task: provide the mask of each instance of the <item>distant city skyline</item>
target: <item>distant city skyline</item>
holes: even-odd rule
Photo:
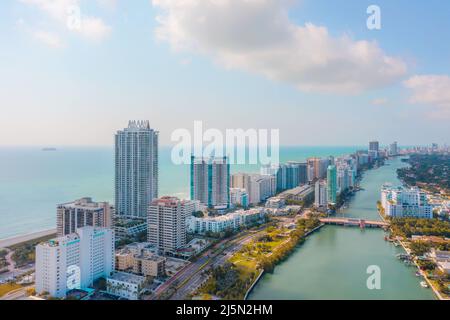
[[[183,1],[183,5],[175,6],[175,1],[67,0],[8,0],[0,2],[0,36],[9,40],[0,43],[0,103],[0,146],[113,146],[112,134],[130,119],[149,119],[151,127],[160,132],[160,146],[171,146],[170,134],[181,127],[192,131],[194,121],[201,120],[207,128],[280,129],[280,144],[284,146],[364,146],[374,138],[384,146],[397,141],[402,145],[450,144],[450,43],[443,40],[450,27],[450,4],[437,0],[421,3],[381,0],[376,3],[381,9],[382,30],[369,30],[366,25],[368,7],[373,1],[350,0],[337,2],[329,11],[329,0],[269,1]],[[71,20],[74,7],[80,9],[80,27],[71,24]]]

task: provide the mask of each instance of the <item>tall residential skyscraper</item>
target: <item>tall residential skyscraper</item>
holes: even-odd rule
[[[111,228],[112,222],[111,208],[108,202],[93,202],[91,198],[83,198],[72,202],[58,205],[57,210],[57,236],[60,237],[76,232],[77,229],[87,226]]]
[[[248,200],[250,204],[258,204],[262,201],[276,194],[277,188],[277,180],[275,175],[254,174],[240,173],[236,173],[231,176],[231,187],[236,188],[245,189],[248,195]]]
[[[316,158],[311,158],[307,159],[308,173],[308,180],[311,181],[325,178],[328,165],[330,164],[330,160],[327,158],[320,158],[314,157]]]
[[[128,127],[121,131],[118,131],[115,137],[115,206],[116,214],[120,216],[145,218],[147,215],[147,209],[152,200],[158,197],[158,132],[151,129],[148,121],[130,121]]]
[[[230,203],[230,166],[227,157],[206,159],[202,158],[196,158],[192,155],[191,160],[191,170],[190,174],[191,178],[191,200],[197,200],[211,208],[228,208]]]
[[[379,155],[379,142],[377,141],[373,141],[369,142],[369,149],[368,154],[372,161],[376,159],[378,159]]]
[[[390,144],[389,149],[389,155],[394,156],[398,155],[398,146],[397,142],[392,142],[394,143]]]
[[[304,184],[307,183],[307,164],[305,163],[291,161],[284,164],[279,165],[277,170],[274,175],[276,178],[277,191],[283,191],[288,189],[292,189]]]
[[[156,246],[162,253],[175,253],[176,250],[182,248],[186,245],[186,220],[196,209],[196,201],[180,200],[175,197],[161,197],[163,198],[153,200],[148,210],[148,217],[147,224],[148,228],[147,234],[148,242]]]
[[[96,228],[88,226],[79,229],[74,233],[45,242],[36,246],[36,292],[40,294],[47,292],[53,297],[65,297],[67,292],[72,289],[89,288],[96,279],[108,277],[115,268],[115,260],[114,233],[111,229],[101,228]]]
[[[335,165],[329,165],[327,171],[327,199],[328,203],[334,203],[334,205],[337,201],[337,169]]]
[[[378,152],[379,150],[379,142],[377,141],[373,141],[369,142],[369,151],[374,151]]]

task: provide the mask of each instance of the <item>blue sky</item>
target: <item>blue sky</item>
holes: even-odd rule
[[[52,0],[7,0],[0,2],[0,69],[0,145],[111,145],[114,131],[126,126],[128,119],[148,119],[153,127],[161,132],[161,144],[170,144],[170,134],[177,128],[193,129],[193,120],[202,120],[206,128],[270,128],[280,129],[281,143],[287,145],[365,145],[368,140],[377,139],[386,144],[395,140],[404,145],[450,142],[450,42],[447,37],[450,26],[450,4],[443,1],[408,1],[314,0],[289,1],[281,0],[250,0],[251,4],[243,0],[205,0],[200,4],[189,0],[182,6],[172,0],[139,1],[103,0],[62,0],[55,6]],[[366,8],[374,3],[381,8],[382,30],[368,30]],[[74,30],[67,27],[67,5],[81,8],[82,28]]]

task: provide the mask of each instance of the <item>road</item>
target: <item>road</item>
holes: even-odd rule
[[[223,240],[209,249],[204,253],[194,262],[186,266],[178,272],[163,284],[159,287],[157,289],[154,295],[154,299],[158,299],[166,290],[173,286],[184,282],[185,281],[196,272],[209,260],[209,256],[217,249],[221,246],[225,244],[228,240]]]
[[[33,286],[28,286],[26,287],[20,288],[16,290],[14,290],[1,297],[0,300],[24,300],[27,298],[27,294],[26,291],[31,288],[33,288]]]
[[[25,267],[21,268],[16,268],[16,266],[14,261],[12,258],[13,253],[14,255],[14,251],[13,251],[8,248],[5,248],[1,250],[6,250],[8,252],[5,258],[8,264],[8,272],[7,272],[0,274],[0,282],[1,282],[14,279],[14,278],[19,277],[31,271],[34,271],[34,264],[31,264]]]
[[[176,291],[170,298],[170,300],[181,300],[186,299],[186,297],[197,289],[206,281],[208,276],[204,271],[213,268],[217,267],[224,264],[231,256],[242,248],[246,244],[259,234],[259,232],[254,232],[250,234],[241,235],[237,238],[228,241],[227,246],[224,250],[207,259],[205,263],[203,263],[201,268],[198,268],[184,277],[185,280],[180,283]]]

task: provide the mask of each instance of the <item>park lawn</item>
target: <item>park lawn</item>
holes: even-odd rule
[[[4,284],[1,284],[0,287],[0,297],[1,297],[12,291],[17,290],[15,289],[20,289],[22,286],[18,284],[12,283],[8,283]]]
[[[234,264],[239,271],[239,277],[243,280],[244,280],[249,277],[252,273],[256,272],[257,268],[257,261],[254,257],[249,257],[245,254],[238,252],[229,259],[230,262]]]
[[[272,249],[274,249],[281,245],[282,243],[286,241],[286,238],[277,238],[277,240],[268,242],[260,242],[258,243],[266,245],[268,246]]]
[[[245,253],[238,252],[232,256],[229,260],[232,263],[236,265],[239,265],[244,266],[249,269],[254,270],[256,269],[256,265],[257,263],[255,258],[249,256]]]

